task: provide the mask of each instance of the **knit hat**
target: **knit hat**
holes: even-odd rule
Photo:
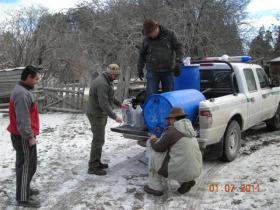
[[[106,72],[113,75],[120,75],[120,69],[119,65],[115,64],[111,64],[107,67]]]
[[[159,25],[159,23],[151,19],[148,19],[144,21],[143,26],[143,33],[146,35],[154,31]]]
[[[166,119],[170,118],[181,117],[186,117],[186,114],[182,108],[176,108],[176,107],[172,109],[168,117],[166,117]]]

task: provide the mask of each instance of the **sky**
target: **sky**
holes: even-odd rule
[[[34,5],[35,6],[41,6],[46,8],[49,9],[50,12],[58,12],[64,9],[70,8],[73,7],[81,2],[81,0],[0,0],[0,20],[2,20],[6,18],[5,12],[8,11],[10,11],[21,8],[22,7],[26,7]]]
[[[262,26],[269,27],[271,24],[280,25],[280,21],[278,21],[275,17],[276,14],[279,14],[280,19],[280,0],[251,0],[251,2],[248,6],[247,11],[249,15],[246,21],[250,23],[254,27],[258,28]],[[73,7],[80,3],[83,0],[0,0],[0,21],[2,21],[6,18],[5,11],[12,11],[19,8],[24,6],[39,5],[49,9],[50,12],[57,12],[69,8]]]
[[[251,25],[258,28],[262,26],[263,24],[266,28],[273,24],[276,25],[280,25],[280,1],[278,0],[251,0],[251,2],[248,6],[247,8],[247,12],[249,13],[247,20]],[[279,20],[278,20],[274,17],[277,15],[279,16]]]

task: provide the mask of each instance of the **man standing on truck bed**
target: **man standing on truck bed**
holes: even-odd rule
[[[102,149],[104,142],[105,131],[105,127],[107,123],[108,116],[113,119],[118,123],[122,123],[122,118],[116,114],[113,110],[113,104],[121,108],[127,108],[127,106],[122,104],[114,98],[114,91],[112,82],[118,78],[120,73],[119,65],[115,64],[110,64],[107,68],[105,72],[101,73],[97,78],[92,81],[89,94],[89,99],[88,101],[86,114],[90,122],[93,135],[90,156],[88,173],[98,175],[106,175],[107,173],[104,169],[108,168],[108,164],[102,163],[101,160]]]
[[[30,188],[30,183],[34,174],[35,174],[37,166],[37,158],[36,137],[39,133],[39,116],[37,103],[31,91],[38,82],[39,78],[38,73],[41,68],[37,68],[33,66],[27,66],[23,71],[21,75],[21,80],[14,88],[11,94],[10,98],[9,111],[10,123],[7,130],[11,133],[11,138],[13,146],[16,151],[16,195],[17,205],[20,206],[38,208],[40,207],[40,202],[30,198],[30,196],[39,194],[39,190]]]
[[[162,89],[164,92],[173,90],[174,83],[173,79],[173,75],[177,76],[181,73],[179,68],[182,61],[183,53],[183,49],[182,45],[178,40],[175,33],[165,28],[155,21],[148,19],[143,22],[143,32],[145,36],[139,54],[138,67],[138,77],[142,80],[144,76],[143,69],[146,64],[147,76],[146,74],[147,82],[147,94],[148,96],[152,94],[157,93],[159,89],[159,83],[161,82]]]
[[[195,136],[195,132],[189,119],[185,119],[186,115],[181,108],[173,108],[167,119],[168,126],[158,141],[155,136],[151,136],[147,144],[147,148],[149,156],[149,173],[148,184],[144,186],[144,191],[150,194],[158,196],[163,195],[163,189],[166,184],[166,178],[172,179],[178,181],[181,185],[177,191],[182,194],[188,192],[195,184],[194,179],[200,175],[202,168],[202,155],[197,140]]]

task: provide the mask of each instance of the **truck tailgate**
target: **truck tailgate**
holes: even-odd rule
[[[111,127],[111,131],[119,133],[133,135],[133,136],[146,137],[148,138],[149,137],[148,132],[146,129],[141,128],[133,127],[129,125],[123,125],[118,127],[112,128]]]

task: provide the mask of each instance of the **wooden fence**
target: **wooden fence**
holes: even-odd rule
[[[41,104],[42,110],[43,111],[47,110],[52,111],[66,112],[79,113],[83,113],[84,111],[84,94],[85,86],[83,86],[78,83],[65,83],[67,84],[63,84],[52,86],[44,86],[42,87],[42,91],[44,99]]]
[[[36,97],[39,104],[39,108],[40,112],[49,111],[55,111],[81,113],[84,111],[84,95],[85,85],[81,85],[80,83],[71,83],[59,84],[52,82],[53,83],[42,81],[38,85],[38,87],[33,91]],[[20,76],[24,67],[16,67],[18,68],[0,70],[0,112],[7,112],[8,110],[9,100],[10,94],[16,83],[20,80]]]
[[[40,113],[48,111],[68,112],[77,113],[84,113],[84,94],[85,86],[83,86],[78,83],[66,83],[68,84],[54,85],[50,85],[42,86],[32,91],[37,99],[39,105],[39,109]],[[8,112],[8,107],[9,103],[0,103],[0,112]]]
[[[85,90],[85,86],[80,83],[67,83],[63,84],[51,83],[45,83],[43,80],[34,91],[33,91],[36,97],[39,104],[39,109],[40,113],[48,111],[68,112],[77,113],[84,113],[85,99],[84,95]],[[130,81],[127,95],[120,97],[121,100],[128,97],[135,96],[139,92],[145,88],[145,83],[142,81]],[[14,79],[13,82],[5,80],[2,76],[2,82],[9,85],[9,89],[6,90],[5,95],[5,101],[0,102],[0,112],[7,112],[8,105],[9,94],[15,84],[19,79]],[[118,86],[118,90],[115,92],[120,92],[122,87],[115,83],[115,86]],[[6,88],[7,86],[2,85]],[[123,88],[128,88],[124,86]]]

